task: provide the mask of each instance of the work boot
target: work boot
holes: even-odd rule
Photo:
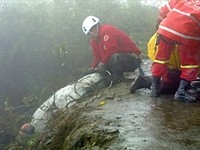
[[[152,83],[150,96],[153,97],[158,97],[160,92],[160,78],[162,77],[157,77],[153,76],[152,79]]]
[[[131,85],[130,93],[136,93],[134,92],[138,89],[145,88],[149,88],[150,89],[152,81],[150,80],[152,80],[151,77],[147,76],[143,77],[140,75],[138,76],[137,76]]]
[[[175,94],[174,99],[179,101],[188,103],[192,103],[197,101],[196,98],[188,93],[187,90],[190,85],[190,82],[182,79],[180,82],[179,88],[178,89],[176,93]]]

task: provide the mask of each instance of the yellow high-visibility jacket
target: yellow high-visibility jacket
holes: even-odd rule
[[[155,33],[150,39],[147,46],[147,53],[149,58],[153,61],[154,61],[158,48],[158,46],[156,44],[157,33]],[[169,69],[179,69],[180,67],[180,60],[177,48],[175,48],[173,52],[172,50],[172,54],[171,54],[168,66]]]

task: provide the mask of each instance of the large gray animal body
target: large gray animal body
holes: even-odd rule
[[[108,80],[105,80],[104,76],[99,73],[93,73],[88,75],[87,75],[77,81],[72,84],[70,84],[63,88],[59,90],[48,99],[34,112],[31,124],[35,127],[35,131],[37,132],[41,132],[46,126],[47,122],[51,117],[54,112],[59,109],[66,109],[66,108],[71,106],[77,102],[81,98],[91,93],[98,88],[102,88],[107,86],[109,85]]]

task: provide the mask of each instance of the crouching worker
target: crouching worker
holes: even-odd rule
[[[127,34],[121,31],[115,27],[110,25],[104,24],[106,25],[100,25],[99,20],[100,19],[94,16],[89,16],[83,21],[82,25],[82,29],[86,36],[87,35],[90,39],[90,46],[92,47],[93,53],[93,62],[90,69],[94,70],[95,69],[102,73],[106,71],[106,70],[110,72],[112,74],[122,77],[124,72],[131,72],[135,70],[141,62],[141,60],[138,56],[142,53],[136,45]]]
[[[178,53],[177,48],[175,48],[172,53],[170,57],[170,60],[168,64],[168,73],[164,76],[162,77],[160,85],[159,94],[174,94],[177,90],[179,86],[180,78],[180,70],[179,72],[180,61]],[[146,88],[150,89],[152,85],[152,77],[150,76],[144,76],[139,75],[134,81],[131,86],[130,93],[135,93],[135,91],[142,88]],[[153,62],[155,58],[155,57],[158,47],[158,41],[157,37],[158,35],[156,32],[150,39],[147,46],[148,56]]]
[[[167,67],[170,55],[173,50],[175,45],[177,45],[178,50],[180,58],[181,65],[180,66],[181,73],[180,78],[181,78],[178,90],[177,91],[174,96],[174,99],[179,101],[186,102],[196,102],[196,98],[194,96],[187,92],[188,87],[189,87],[191,82],[197,79],[199,68],[200,60],[199,55],[200,57],[200,28],[199,24],[200,18],[200,5],[199,1],[187,0],[169,0],[169,2],[160,9],[160,15],[157,23],[158,27],[157,33],[158,32],[160,37],[158,50],[154,61],[151,70],[153,76],[151,92],[151,96],[155,97],[159,96],[160,79],[167,74]]]
[[[181,80],[180,77],[181,72],[180,69],[180,57],[178,51],[177,46],[175,46],[171,53],[167,68],[167,74],[161,78],[160,85],[158,91],[159,91],[159,95],[162,94],[172,94],[176,93],[180,86],[179,84]],[[144,88],[148,88],[150,89],[155,79],[155,78],[148,76],[144,77],[140,76],[138,76],[132,84],[131,87],[130,92],[133,93],[138,89]],[[156,32],[151,38],[148,43],[148,55],[151,60],[154,61],[157,53],[158,49],[159,46],[157,42],[159,41],[157,37],[158,36]],[[196,99],[199,99],[199,95],[197,91],[199,90],[199,81],[194,81],[185,88],[185,89],[190,95]],[[189,98],[188,100],[184,98],[184,102],[190,102],[188,103],[195,102],[197,101],[191,101]]]

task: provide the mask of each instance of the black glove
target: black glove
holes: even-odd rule
[[[81,75],[83,76],[94,73],[96,72],[94,68],[88,68],[88,70]]]
[[[106,70],[106,65],[100,62],[97,67],[98,71],[103,72],[107,71]]]
[[[96,71],[104,75],[106,75],[107,74],[106,69],[106,65],[101,62],[100,62],[97,67]]]

